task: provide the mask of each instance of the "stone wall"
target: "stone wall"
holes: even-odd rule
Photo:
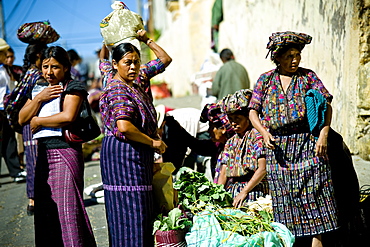
[[[192,94],[191,81],[194,74],[200,70],[201,66],[210,50],[210,37],[211,9],[213,4],[213,0],[206,0],[190,1],[180,0],[178,4],[180,8],[172,11],[172,15],[161,15],[169,21],[168,29],[162,30],[162,34],[158,42],[173,59],[172,63],[163,74],[163,80],[169,85],[174,97],[179,97]]]
[[[358,83],[357,87],[358,91],[358,97],[357,101],[358,113],[356,131],[358,141],[357,142],[358,150],[361,157],[365,159],[370,160],[370,0],[358,0],[356,3],[356,8],[355,17],[358,18],[359,35],[360,43],[360,66],[358,72]]]
[[[223,0],[224,20],[220,26],[220,50],[227,47],[233,50],[237,61],[243,64],[247,69],[252,82],[257,80],[260,74],[273,68],[273,63],[268,59],[264,59],[267,53],[266,46],[269,37],[273,32],[290,30],[310,34],[313,38],[312,43],[306,46],[302,53],[301,66],[314,70],[334,97],[332,104],[333,108],[333,118],[332,125],[334,129],[343,135],[345,141],[352,152],[358,154],[365,159],[370,159],[370,80],[370,25],[369,21],[370,11],[370,0],[279,0]],[[160,41],[173,58],[173,63],[165,74],[166,80],[175,92],[175,96],[182,96],[191,92],[189,79],[193,73],[197,72],[209,52],[210,36],[210,22],[213,0],[192,1],[179,9],[178,17],[163,34]]]

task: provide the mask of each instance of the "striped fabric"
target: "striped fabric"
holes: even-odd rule
[[[273,204],[274,220],[287,226],[292,233],[297,237],[302,236],[312,236],[334,230],[338,228],[337,219],[337,213],[332,184],[330,169],[327,158],[323,158],[315,157],[314,150],[316,142],[315,138],[311,134],[305,133],[280,136],[274,136],[276,145],[275,150],[267,149],[267,170],[268,178]]]
[[[185,238],[186,232],[185,230],[175,230],[163,231],[157,230],[155,234],[156,246],[159,247],[186,247],[187,245]]]
[[[66,149],[51,149],[47,150],[40,144],[38,158],[36,167],[35,186],[35,236],[36,246],[79,246],[94,247],[96,245],[91,226],[85,209],[82,195],[84,166],[81,146],[77,149],[70,148]]]
[[[26,158],[26,168],[27,172],[26,185],[27,197],[33,199],[34,197],[34,183],[35,169],[37,157],[37,140],[33,140],[32,138],[32,134],[29,123],[28,125],[23,126],[23,132],[24,150]]]
[[[174,243],[160,243],[162,242],[157,243],[157,245],[155,246],[160,247],[186,247],[187,245],[186,241],[182,241],[184,242]]]
[[[154,242],[154,238],[152,234],[153,207],[152,183],[153,173],[154,151],[148,146],[135,143],[127,143],[120,141],[112,136],[106,136],[103,140],[101,154],[101,168],[105,197],[105,203],[108,225],[110,246],[117,247],[125,246],[126,247],[141,247],[153,246]]]
[[[113,79],[112,64],[107,60],[100,61],[100,69],[105,79],[107,80],[107,84],[104,89],[99,102],[100,111],[106,130],[105,136],[114,135],[123,140],[125,140],[125,136],[119,132],[116,123],[117,118],[131,121],[140,131],[150,136],[156,133],[157,127],[157,115],[154,106],[152,102],[153,100],[150,87],[150,79],[154,76],[164,71],[165,67],[159,58],[148,62],[147,64],[141,66],[139,73],[139,75],[134,82],[133,87],[128,86],[126,83]]]
[[[307,119],[309,124],[310,130],[310,131],[314,136],[318,137],[320,131],[324,125],[325,121],[325,113],[327,109],[327,103],[325,97],[322,96],[318,91],[311,89],[310,89],[305,96],[305,102],[307,110]]]
[[[37,155],[37,140],[33,140],[32,133],[30,129],[30,124],[23,127],[23,133],[24,150],[26,159],[26,163],[27,179],[26,177],[27,197],[30,198],[34,198],[34,180],[35,170]],[[31,66],[26,72],[22,80],[22,81],[27,82],[31,89],[32,89],[35,84],[39,82],[43,82],[45,81],[40,70],[33,66]]]
[[[261,121],[275,138],[275,150],[266,149],[267,175],[273,203],[274,220],[287,226],[296,237],[305,236],[312,236],[334,230],[338,228],[336,203],[334,199],[331,172],[327,158],[315,156],[316,139],[310,133],[306,113],[306,106],[304,102],[304,97],[309,89],[315,89],[330,102],[332,97],[321,81],[312,70],[301,68],[293,75],[289,86],[284,93],[281,84],[278,68],[261,75],[256,84],[249,107],[260,113]]]
[[[100,110],[104,124],[106,128],[106,135],[113,135],[125,141],[126,137],[118,129],[117,120],[125,120],[129,121],[137,127],[142,132],[154,138],[157,128],[156,111],[151,99],[148,94],[144,92],[142,88],[137,86],[130,87],[125,83],[114,79],[107,85],[102,94],[100,100]]]
[[[253,190],[249,192],[247,196],[243,202],[243,206],[246,206],[248,201],[249,202],[255,201],[260,197],[265,197],[268,193],[269,195],[269,188],[268,183],[266,178],[260,182],[260,183],[255,186]],[[229,185],[226,189],[226,191],[231,193],[232,194],[232,198],[235,198],[243,189],[248,183],[249,182],[234,182]]]

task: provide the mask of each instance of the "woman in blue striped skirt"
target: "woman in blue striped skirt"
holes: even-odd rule
[[[165,67],[171,62],[171,58],[154,42],[147,38],[145,31],[141,30],[138,33],[138,39],[146,43],[156,54],[158,58],[140,67],[140,51],[130,43],[123,43],[113,48],[112,57],[112,65],[108,60],[102,59],[100,65],[104,79],[108,78],[100,100],[100,110],[105,128],[105,136],[103,140],[101,154],[101,169],[105,198],[106,212],[108,224],[110,246],[140,247],[153,246],[154,240],[152,233],[153,207],[152,184],[154,156],[154,152],[163,153],[166,148],[166,144],[158,138],[156,112],[152,102],[149,79],[164,71]],[[107,49],[103,47],[103,51]]]

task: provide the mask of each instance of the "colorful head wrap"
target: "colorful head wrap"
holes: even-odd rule
[[[248,107],[250,100],[252,96],[252,91],[249,89],[244,89],[237,91],[233,94],[230,94],[224,97],[221,101],[221,105],[222,111],[226,113],[227,114],[233,113],[237,111],[246,109]]]
[[[230,123],[226,114],[221,111],[221,107],[219,103],[212,103],[210,104],[206,104],[203,109],[201,113],[200,121],[202,122],[206,122],[208,121],[217,126],[225,128],[228,135],[230,137],[235,134],[235,133]]]
[[[309,34],[299,33],[288,31],[284,32],[278,32],[274,33],[269,37],[269,41],[266,48],[270,50],[269,51],[266,56],[266,59],[271,51],[271,60],[274,60],[275,57],[278,52],[285,46],[289,44],[293,44],[300,45],[302,50],[306,44],[310,44],[312,38]]]

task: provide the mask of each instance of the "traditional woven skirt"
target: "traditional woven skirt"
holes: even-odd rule
[[[23,139],[24,149],[26,160],[26,169],[27,173],[26,184],[27,197],[30,198],[34,199],[34,180],[35,170],[37,158],[37,140],[33,140],[32,137],[32,133],[30,129],[30,125],[29,124],[23,127]]]
[[[268,180],[273,202],[274,220],[287,226],[290,231],[297,237],[302,236],[311,236],[331,231],[338,228],[336,206],[332,184],[330,168],[327,157],[317,157],[314,153],[316,142],[315,138],[309,133],[296,133],[288,135],[274,135],[276,145],[274,150],[267,149],[267,168]]]
[[[82,195],[83,187],[84,164],[82,154],[81,147],[77,150],[72,148],[62,149],[51,149],[47,150],[40,144],[35,175],[35,236],[36,246],[79,246],[94,247],[96,245],[91,226],[85,209]]]
[[[235,198],[243,189],[248,183],[252,177],[254,173],[250,172],[252,173],[241,177],[236,177],[230,178],[228,179],[226,191],[231,193],[233,198]],[[268,182],[266,178],[264,178],[260,183],[255,186],[253,190],[249,192],[243,203],[244,207],[248,201],[249,202],[256,201],[258,197],[263,197],[269,194],[269,189]]]
[[[103,140],[101,152],[101,168],[105,199],[105,203],[108,225],[110,246],[117,247],[123,246],[128,247],[145,247],[154,245],[154,238],[152,234],[153,207],[152,181],[153,177],[153,171],[154,151],[148,146],[137,143],[128,143],[122,142],[111,136],[106,136]]]
[[[247,202],[251,202],[256,201],[258,197],[264,197],[269,193],[269,189],[268,184],[266,179],[265,179],[255,186],[252,191],[250,191],[245,199],[244,198],[243,206],[245,206]],[[226,191],[231,193],[232,197],[235,198],[243,189],[248,183],[248,181],[244,182],[238,181],[231,183],[227,186]]]

